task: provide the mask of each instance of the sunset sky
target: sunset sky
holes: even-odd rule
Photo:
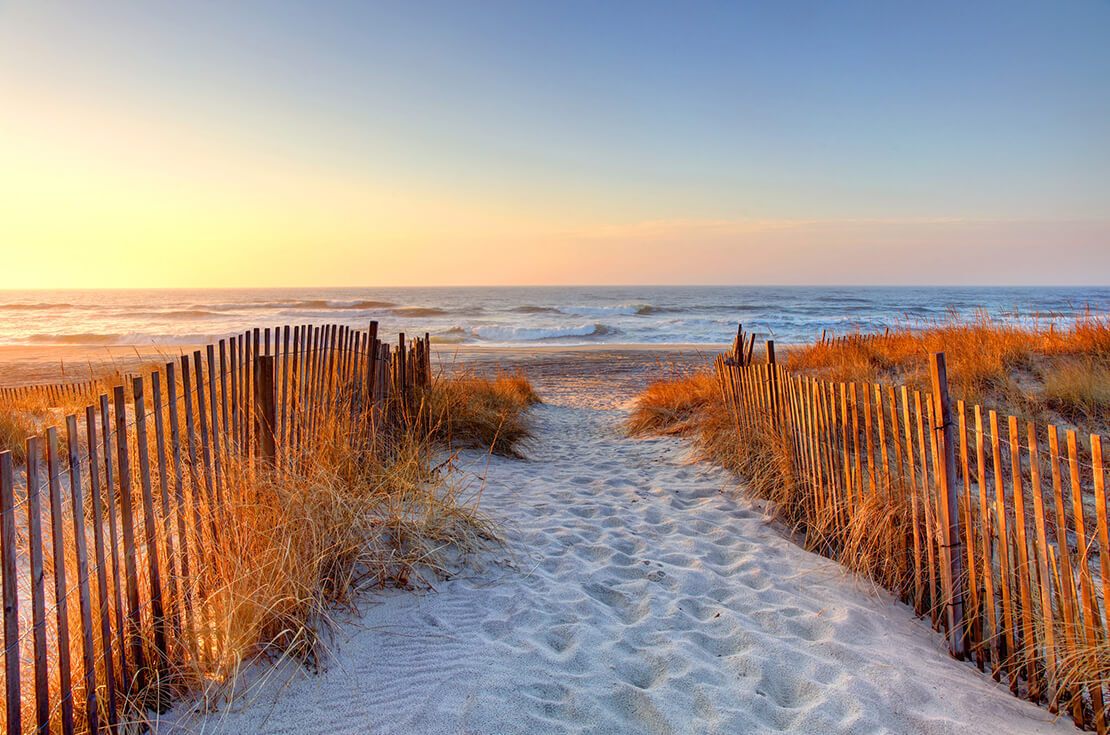
[[[1110,271],[1110,3],[1095,0],[1036,3],[604,3],[590,2],[300,3],[96,3],[0,2],[0,281],[6,287],[353,285],[616,283],[982,283],[1107,284]]]

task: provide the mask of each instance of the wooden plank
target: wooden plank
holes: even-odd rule
[[[877,482],[873,447],[874,441],[873,436],[871,384],[864,382],[863,387],[864,431],[864,440],[866,455],[868,488],[871,495],[877,493]]]
[[[44,566],[42,543],[41,481],[40,476],[42,450],[40,437],[30,437],[26,443],[26,475],[28,522],[28,538],[30,569],[30,582],[32,605],[32,616],[36,725],[39,733],[49,733],[50,715],[48,659],[45,601]]]
[[[213,538],[217,538],[217,517],[219,507],[216,502],[216,494],[217,490],[213,476],[212,445],[212,438],[208,423],[203,362],[201,352],[198,350],[193,352],[193,374],[195,379],[196,401],[196,412],[199,429],[198,437],[203,465],[202,475],[204,483],[205,499],[208,505],[208,513],[213,530]]]
[[[1094,492],[1099,550],[1100,574],[1104,606],[1110,603],[1110,530],[1108,530],[1107,509],[1101,438],[1098,434],[1090,434],[1092,483]]]
[[[145,688],[147,676],[143,646],[142,622],[137,573],[137,551],[131,489],[131,469],[127,433],[126,405],[123,386],[116,386],[113,391],[116,427],[117,460],[127,600],[127,628],[135,672],[134,681],[139,691]]]
[[[976,441],[976,462],[980,509],[980,534],[982,553],[982,576],[984,591],[985,636],[989,644],[990,663],[993,677],[996,681],[1000,678],[1000,662],[997,635],[997,616],[995,600],[993,552],[990,505],[987,492],[986,463],[984,433],[981,406],[975,405],[974,410]]]
[[[959,510],[963,532],[964,552],[964,563],[967,570],[968,605],[965,612],[968,623],[966,632],[968,636],[969,646],[974,649],[976,662],[980,669],[984,668],[983,657],[980,612],[980,582],[976,559],[975,525],[973,521],[975,508],[972,501],[966,414],[966,408],[963,400],[959,400],[957,404],[959,456],[962,474],[963,491]]]
[[[125,608],[123,603],[122,588],[124,575],[121,562],[118,523],[116,508],[115,478],[112,448],[112,430],[108,396],[101,394],[100,399],[102,437],[104,455],[105,477],[104,494],[107,500],[108,522],[112,568],[112,587],[115,616],[115,629],[120,660],[120,685],[123,696],[127,695],[131,684],[131,680],[125,635]]]
[[[70,633],[68,610],[68,592],[66,568],[64,526],[64,510],[61,491],[60,462],[57,431],[53,426],[47,429],[47,460],[51,525],[51,542],[53,553],[53,571],[55,598],[56,639],[55,644],[59,677],[59,704],[63,735],[71,735],[74,731],[74,715],[72,683]]]
[[[1049,571],[1048,548],[1040,473],[1040,459],[1036,427],[1030,421],[1027,426],[1028,446],[1035,528],[1034,546],[1039,579],[1039,587],[1041,607],[1039,628],[1042,632],[1044,643],[1044,653],[1042,658],[1047,674],[1045,686],[1051,709],[1055,710],[1056,652],[1055,635],[1055,624],[1052,600],[1051,576]]]
[[[0,579],[2,583],[4,622],[6,721],[8,735],[22,735],[22,705],[19,618],[19,599],[17,579],[18,550],[16,546],[16,531],[13,463],[10,451],[2,451],[0,455]]]
[[[148,570],[149,595],[153,638],[157,659],[152,663],[155,675],[160,677],[167,669],[169,662],[165,626],[165,618],[157,533],[152,487],[148,432],[147,432],[144,382],[142,377],[136,377],[132,380],[136,436],[143,510],[143,522]]]
[[[285,457],[287,450],[287,432],[289,389],[291,378],[292,360],[289,353],[290,345],[290,328],[287,324],[283,329],[282,342],[281,381],[280,396],[280,423],[278,437],[278,442]]]
[[[196,433],[196,422],[191,383],[192,379],[188,356],[181,356],[182,381],[184,390],[184,399],[183,403],[184,415],[183,419],[186,437],[186,446],[188,457],[190,495],[194,521],[194,547],[197,567],[202,567],[206,549],[212,548],[205,542],[205,526],[201,507],[203,482],[200,478],[203,473],[199,469],[198,457],[199,443]]]
[[[107,723],[111,731],[118,725],[118,708],[116,694],[118,685],[116,680],[110,614],[111,603],[107,579],[107,566],[104,536],[104,523],[100,481],[99,450],[96,409],[91,405],[85,408],[86,440],[89,456],[90,499],[92,504],[94,549],[97,571],[97,589],[99,605],[99,628],[107,697],[106,707]]]
[[[1061,611],[1063,619],[1063,645],[1066,655],[1074,660],[1079,657],[1078,649],[1080,633],[1078,592],[1075,587],[1075,575],[1071,563],[1071,555],[1069,550],[1067,514],[1060,462],[1059,440],[1057,427],[1050,424],[1048,430],[1050,464],[1052,479],[1056,534],[1056,546],[1060,569],[1059,584]],[[1083,702],[1078,689],[1072,688],[1065,692],[1057,693],[1061,699],[1066,696],[1071,708],[1073,719],[1080,728],[1084,727],[1085,721]]]
[[[218,433],[218,437],[225,463],[231,462],[231,448],[230,443],[232,431],[229,421],[229,409],[228,404],[229,394],[226,347],[222,338],[219,342],[219,372],[220,394],[220,425],[221,429]],[[212,418],[215,426],[216,419]]]
[[[858,501],[861,505],[864,499],[862,459],[860,445],[860,429],[858,405],[857,384],[853,381],[849,386],[849,397],[850,411],[852,420],[851,441],[854,460],[854,479],[853,484],[857,490]]]
[[[1030,570],[1027,537],[1025,504],[1020,451],[1021,447],[1017,419],[1012,416],[1008,416],[1012,486],[1015,521],[1014,528],[1017,551],[1017,566],[1015,570],[1017,575],[1019,593],[1022,629],[1021,647],[1031,694],[1038,691],[1036,664],[1037,643],[1030,585]]]
[[[239,393],[239,359],[237,347],[237,338],[228,339],[228,345],[230,365],[230,422],[227,430],[234,446],[233,451],[239,452],[241,443],[240,438],[238,397]]]
[[[1092,649],[1098,645],[1098,632],[1102,624],[1090,574],[1087,542],[1079,467],[1077,440],[1077,433],[1069,429],[1066,435],[1075,533],[1077,542],[1078,556],[1077,563],[1080,581],[1081,603],[1083,608],[1084,618],[1083,630],[1087,646]],[[1096,729],[1101,735],[1106,732],[1106,722],[1101,683],[1096,681],[1087,685],[1091,699]]]
[[[914,575],[914,608],[917,613],[922,613],[923,597],[922,554],[921,544],[920,517],[914,455],[912,426],[911,421],[908,388],[903,385],[901,391],[903,410],[903,417],[909,485],[908,491],[911,499]]]
[[[897,474],[897,484],[900,492],[905,492],[905,472],[903,456],[903,447],[900,431],[896,392],[894,386],[887,386],[887,396],[890,415],[890,422],[892,437],[892,443],[896,460]]]
[[[889,458],[882,397],[882,387],[878,384],[874,384],[874,404],[877,432],[880,446],[879,463],[879,472],[878,477],[882,488],[887,497],[892,497],[893,487],[890,481]]]
[[[155,445],[159,484],[159,502],[161,510],[163,545],[165,549],[166,568],[168,575],[166,590],[170,602],[164,606],[170,610],[170,619],[173,641],[179,641],[181,634],[181,604],[179,582],[177,570],[178,561],[175,549],[170,502],[169,473],[166,450],[165,414],[162,395],[161,374],[156,370],[151,372],[152,409],[155,427]]]
[[[1005,650],[1001,652],[1002,666],[1010,680],[1011,690],[1017,690],[1017,680],[1010,662],[1010,657],[1016,654],[1015,621],[1011,590],[1011,565],[1009,557],[1009,538],[1006,507],[1006,492],[1003,480],[1003,470],[997,414],[992,409],[988,414],[991,438],[994,479],[999,560],[999,574],[1002,597]]]
[[[90,590],[87,541],[85,525],[85,513],[78,429],[76,416],[70,414],[66,419],[69,473],[76,568],[78,576],[78,596],[81,621],[82,653],[85,694],[85,724],[90,732],[95,733],[99,730],[99,719],[95,662],[96,658],[93,635],[92,607]]]
[[[398,388],[400,395],[400,399],[403,404],[407,401],[409,396],[406,378],[406,354],[407,350],[405,333],[399,333],[397,356],[396,357],[398,369]]]
[[[855,491],[852,474],[852,463],[850,447],[848,416],[847,387],[846,382],[839,382],[839,394],[840,406],[839,410],[842,466],[846,501],[849,515],[853,515],[855,503],[853,495]]]
[[[925,527],[924,537],[928,572],[927,608],[935,626],[938,618],[938,609],[936,605],[937,580],[936,539],[931,488],[929,475],[924,426],[924,414],[920,392],[914,391],[914,404],[921,474],[921,498]]]
[[[196,638],[189,588],[190,578],[189,549],[187,527],[187,506],[184,493],[185,483],[182,461],[182,449],[179,418],[176,397],[171,394],[167,403],[167,417],[169,425],[170,453],[172,463],[174,484],[172,511],[165,509],[165,532],[168,538],[172,535],[171,524],[176,519],[178,564],[171,566],[171,573],[175,574],[174,587],[181,609],[183,629],[186,633],[183,639],[187,651],[193,651]],[[172,387],[176,385],[176,364],[171,361],[166,364],[167,384]],[[230,346],[234,348],[235,343],[232,339]],[[235,370],[231,373],[234,381]]]
[[[261,461],[267,466],[273,467],[276,458],[275,429],[275,408],[274,397],[275,389],[274,358],[270,356],[256,357],[255,372],[255,393],[254,397],[255,415],[255,433],[258,442],[257,453]]]
[[[206,354],[210,419],[209,431],[214,472],[214,484],[217,507],[222,509],[224,505],[223,498],[223,489],[224,483],[220,447],[220,426],[219,421],[214,347],[210,343],[206,348]],[[198,370],[198,388],[202,382],[199,377]]]

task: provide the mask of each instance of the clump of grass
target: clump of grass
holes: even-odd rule
[[[1110,414],[1110,366],[1089,359],[1069,361],[1055,367],[1045,375],[1044,390],[1045,399],[1049,406],[1073,422],[1095,422]]]
[[[526,418],[527,409],[541,401],[526,377],[519,373],[501,374],[489,379],[469,372],[437,379],[426,396],[426,409],[434,435],[451,446],[485,449],[497,454],[520,457],[522,446],[533,436]]]
[[[847,522],[843,533],[839,535],[838,562],[903,598],[914,588],[915,572],[912,558],[905,553],[906,541],[912,534],[915,507],[908,492],[899,487],[893,492],[883,490],[866,494],[850,513],[843,509],[829,508],[828,513],[842,513]]]
[[[696,433],[706,411],[719,396],[720,387],[716,377],[708,371],[699,371],[684,376],[654,381],[636,398],[632,414],[628,422],[628,430],[635,435],[651,434],[680,435]]]
[[[26,450],[26,439],[39,433],[40,429],[41,417],[35,412],[0,405],[0,451],[10,451],[14,462],[18,464],[25,460]]]
[[[816,375],[834,381],[878,381],[926,389],[929,384],[927,354],[939,351],[946,352],[950,388],[954,397],[973,403],[988,403],[1016,414],[1038,419],[1037,413],[1048,407],[1079,407],[1081,415],[1096,415],[1086,408],[1093,405],[1084,396],[1098,396],[1098,390],[1091,392],[1092,380],[1103,385],[1110,360],[1110,318],[1084,316],[1062,327],[1052,320],[1027,327],[997,323],[983,314],[969,320],[953,316],[943,322],[924,324],[909,323],[880,335],[851,335],[844,339],[820,342],[789,350],[788,367],[792,370]],[[1083,363],[1093,366],[1084,382],[1079,376]],[[1057,386],[1051,394],[1047,387],[1051,380]],[[1073,392],[1065,385],[1070,381],[1076,387]]]

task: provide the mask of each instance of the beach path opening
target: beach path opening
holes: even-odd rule
[[[687,446],[673,438],[630,439],[623,430],[625,404],[640,381],[598,381],[594,390],[540,381],[547,404],[535,408],[536,438],[525,461],[465,452],[460,460],[483,490],[482,509],[500,524],[505,544],[484,554],[478,564],[426,594],[390,593],[369,597],[359,615],[341,626],[327,668],[317,676],[286,666],[261,677],[241,700],[205,718],[204,732],[563,733],[921,732],[926,733],[1075,731],[1070,721],[1012,696],[1005,687],[947,653],[944,639],[906,607],[829,560],[796,547],[742,492],[728,472],[689,459]],[[194,730],[202,723],[182,705],[166,721]]]

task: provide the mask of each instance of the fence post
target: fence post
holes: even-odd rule
[[[780,417],[779,412],[779,399],[777,385],[775,345],[773,340],[766,340],[766,346],[769,384],[769,392],[771,399],[771,410],[772,420],[776,427],[778,426]]]
[[[371,321],[369,325],[367,340],[367,358],[366,362],[367,366],[366,375],[366,402],[368,406],[373,404],[376,397],[375,392],[378,361],[378,321]]]
[[[956,469],[955,444],[944,352],[930,354],[930,369],[935,413],[933,430],[943,458],[936,468],[936,473],[939,507],[943,516],[940,520],[941,541],[940,548],[946,606],[950,653],[959,660],[967,656],[967,645],[963,607],[963,586],[961,536],[957,491],[955,485]]]
[[[255,430],[258,457],[269,466],[273,466],[276,454],[275,419],[276,410],[274,393],[275,381],[273,356],[262,355],[255,358],[254,369],[254,386]]]

